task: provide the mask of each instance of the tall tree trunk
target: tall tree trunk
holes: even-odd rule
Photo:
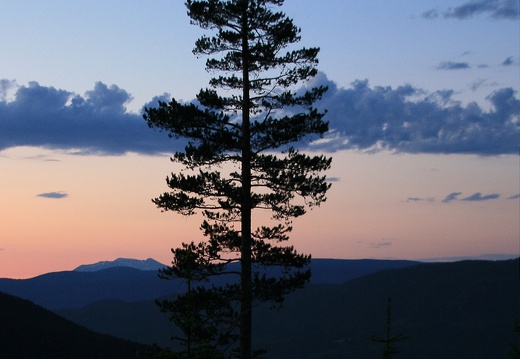
[[[250,359],[252,354],[251,342],[252,338],[252,281],[251,277],[252,273],[251,242],[251,217],[252,213],[251,194],[251,154],[250,131],[250,118],[249,105],[250,101],[249,88],[249,55],[248,32],[248,0],[243,0],[242,25],[242,50],[243,72],[243,95],[242,118],[242,174],[241,229],[242,242],[241,245],[241,309],[240,332],[240,359]]]

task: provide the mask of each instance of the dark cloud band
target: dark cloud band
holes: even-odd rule
[[[449,90],[426,94],[423,90],[407,85],[396,87],[370,87],[367,81],[355,81],[350,88],[338,88],[321,73],[316,82],[321,85],[328,85],[329,89],[319,106],[328,110],[326,117],[331,131],[324,140],[314,143],[313,148],[329,151],[351,149],[366,151],[388,150],[404,153],[427,153],[495,155],[504,154],[517,154],[520,142],[520,101],[512,88],[500,89],[490,94],[487,98],[491,105],[489,110],[485,110],[475,102],[464,106],[453,99],[453,91]]]
[[[520,101],[512,88],[504,88],[494,92],[487,97],[491,105],[490,110],[485,110],[474,102],[464,106],[452,99],[453,91],[448,90],[427,94],[423,90],[407,85],[396,87],[370,87],[367,81],[355,81],[350,88],[339,88],[321,72],[309,85],[327,85],[329,90],[317,107],[329,110],[325,118],[329,123],[330,132],[322,140],[300,145],[305,148],[329,152],[344,150],[375,151],[384,150],[406,153],[457,153],[486,155],[517,154],[520,141]],[[141,114],[128,113],[125,106],[131,99],[130,93],[114,85],[108,86],[100,82],[96,83],[94,89],[81,96],[68,91],[42,86],[34,81],[25,86],[18,87],[11,102],[0,96],[0,150],[18,146],[35,146],[68,151],[83,154],[119,155],[129,152],[153,155],[173,152],[184,148],[185,141],[170,139],[167,134],[149,129]],[[164,94],[148,103],[147,107],[155,106],[158,100],[168,101],[170,95]],[[12,82],[3,81],[4,88],[13,88]]]
[[[94,89],[82,96],[63,90],[42,86],[34,81],[17,89],[13,101],[0,101],[0,150],[18,146],[36,146],[54,149],[63,149],[85,154],[102,154],[119,155],[128,152],[134,152],[146,154],[155,154],[172,151],[172,142],[166,135],[150,130],[141,115],[126,112],[125,104],[131,100],[131,96],[124,90],[114,85],[109,87],[101,82],[96,83]]]

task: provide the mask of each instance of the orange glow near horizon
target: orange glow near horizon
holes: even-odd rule
[[[340,179],[334,182],[327,201],[320,207],[295,220],[290,242],[299,252],[309,253],[315,258],[337,258],[350,259],[371,258],[412,259],[504,253],[518,253],[519,237],[519,200],[506,199],[519,193],[517,157],[483,158],[468,156],[393,155],[386,153],[367,155],[344,152],[334,154],[333,167],[327,176]],[[0,213],[3,219],[0,237],[0,277],[27,278],[54,271],[71,270],[80,265],[123,257],[140,259],[153,258],[168,265],[172,259],[170,249],[184,242],[203,240],[199,227],[202,218],[195,216],[186,218],[174,213],[163,213],[149,201],[167,189],[164,179],[174,169],[167,157],[149,157],[130,154],[125,156],[76,156],[34,148],[18,148],[3,152],[0,161],[3,171]],[[463,201],[441,202],[449,193],[462,191],[461,199],[476,192],[501,194],[499,199],[477,202]],[[37,196],[49,192],[61,192],[67,194],[66,198],[56,199]]]

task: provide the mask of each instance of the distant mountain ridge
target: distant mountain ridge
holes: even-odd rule
[[[54,310],[68,308],[80,308],[94,302],[104,300],[118,300],[128,302],[151,300],[164,296],[185,291],[185,283],[182,279],[170,280],[159,279],[157,270],[144,270],[116,264],[133,264],[147,261],[129,260],[117,260],[112,262],[103,262],[99,265],[95,264],[90,270],[79,270],[50,273],[32,278],[20,280],[0,278],[0,291],[29,300],[48,309]],[[312,271],[311,284],[342,284],[352,279],[382,270],[401,268],[419,264],[419,262],[394,260],[347,260],[325,259],[312,259],[310,267]],[[222,275],[210,282],[218,285],[236,280],[235,276],[227,275]]]
[[[141,260],[129,258],[118,258],[113,261],[102,261],[95,263],[91,264],[81,265],[74,269],[74,271],[83,272],[93,272],[115,267],[126,267],[133,268],[145,271],[156,271],[167,266],[151,258],[145,260]]]
[[[60,308],[78,308],[99,300],[114,299],[125,301],[137,301],[153,299],[176,291],[175,285],[158,277],[157,271],[144,271],[127,267],[112,267],[107,269],[89,272],[73,271],[55,272],[24,280],[0,279],[0,291],[29,300],[48,309],[54,310]]]

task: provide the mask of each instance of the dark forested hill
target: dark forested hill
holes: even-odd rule
[[[255,330],[258,345],[269,348],[270,358],[379,358],[381,346],[368,340],[371,334],[384,337],[386,333],[386,313],[388,296],[392,298],[392,333],[402,332],[410,338],[398,343],[397,348],[402,352],[396,357],[400,359],[417,358],[441,358],[445,359],[458,358],[507,358],[510,342],[515,341],[520,342],[513,332],[515,320],[520,320],[520,284],[519,259],[499,262],[481,261],[467,261],[452,263],[425,264],[401,269],[383,271],[353,280],[341,286],[312,286],[289,297],[284,309],[278,312],[263,310],[258,315]]]
[[[283,308],[277,312],[260,306],[254,313],[254,335],[256,347],[268,349],[268,358],[292,359],[301,358],[380,358],[381,345],[370,341],[369,335],[385,336],[386,331],[386,313],[388,296],[392,298],[392,333],[401,332],[410,337],[396,346],[401,352],[395,359],[427,358],[472,358],[476,359],[507,358],[511,341],[520,342],[520,338],[513,333],[515,320],[520,320],[520,284],[519,259],[504,261],[466,261],[450,263],[422,264],[405,268],[381,271],[354,279],[344,284],[312,284],[302,290],[289,295]],[[153,302],[131,303],[110,301],[94,303],[82,309],[60,312],[65,316],[92,329],[147,343],[156,341],[164,345],[169,344],[168,337],[173,331],[165,315],[159,312]]]
[[[149,352],[152,348],[112,337],[98,334],[77,325],[28,301],[0,292],[0,359],[16,359],[33,358],[44,359],[48,358],[57,359],[69,359],[94,358],[98,359],[111,358],[135,358],[138,353]]]

